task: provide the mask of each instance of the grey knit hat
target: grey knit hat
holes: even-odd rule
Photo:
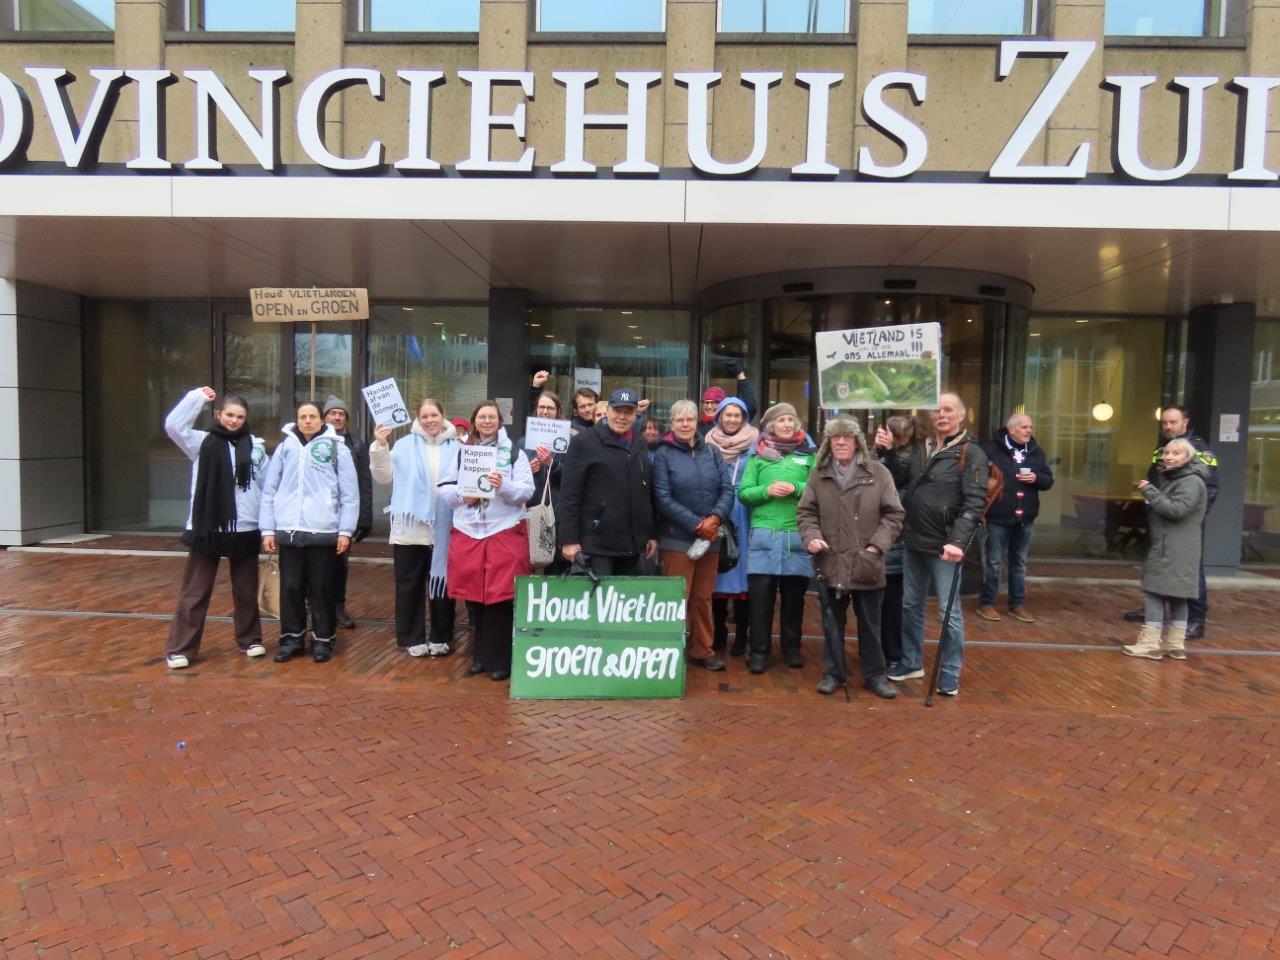
[[[349,415],[349,409],[346,402],[340,398],[334,395],[330,395],[325,402],[322,413],[326,415],[333,410],[338,409]]]
[[[771,427],[774,420],[781,416],[788,415],[795,419],[798,429],[801,425],[795,406],[785,402],[779,402],[766,410],[761,417],[760,428],[762,434],[767,434],[771,432]]]

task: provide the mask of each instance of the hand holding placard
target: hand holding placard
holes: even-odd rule
[[[362,392],[374,421],[376,425],[396,428],[409,425],[411,418],[394,378],[389,378],[362,388]]]

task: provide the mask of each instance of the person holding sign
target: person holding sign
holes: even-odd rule
[[[192,462],[190,506],[182,541],[189,551],[177,607],[166,641],[167,666],[171,669],[187,668],[198,652],[220,557],[228,558],[234,610],[235,637],[238,648],[251,658],[264,655],[258,601],[258,561],[261,538],[258,528],[258,512],[262,483],[270,462],[262,439],[251,434],[248,421],[249,406],[243,398],[231,394],[219,400],[211,387],[205,386],[190,391],[169,414],[165,422],[166,432]],[[207,402],[213,402],[214,423],[209,431],[195,430],[194,423]]]
[[[710,671],[724,671],[725,663],[712,649],[713,637],[711,600],[718,569],[720,525],[730,516],[734,501],[734,489],[725,471],[721,453],[698,433],[698,409],[691,400],[680,400],[671,406],[671,431],[665,435],[653,459],[653,485],[659,520],[659,549],[666,575],[682,577],[686,582],[689,661]]]
[[[450,653],[456,613],[454,600],[447,595],[447,565],[453,512],[445,498],[436,492],[442,466],[456,457],[459,446],[454,425],[448,421],[440,401],[428,398],[420,404],[410,432],[388,447],[393,426],[381,425],[374,429],[375,442],[369,448],[372,476],[378,483],[392,485],[389,513],[395,587],[396,642],[412,656],[446,656]],[[428,637],[425,620],[429,604],[431,629]]]
[[[553,506],[558,496],[560,481],[560,465],[571,438],[569,425],[561,420],[562,413],[560,400],[555,393],[543,390],[538,397],[534,408],[534,413],[526,422],[526,435],[516,444],[520,449],[533,452],[529,459],[536,488],[527,505],[533,506],[540,502],[547,483],[551,483],[551,499]]]
[[[781,592],[781,650],[789,667],[803,668],[801,642],[805,595],[813,568],[800,536],[796,511],[815,461],[810,441],[801,427],[794,406],[783,402],[770,407],[761,418],[760,438],[746,467],[737,496],[752,511],[750,542],[746,557],[751,614],[750,649],[747,669],[756,675],[766,671],[769,659],[776,596]]]
[[[525,505],[535,487],[527,456],[509,441],[495,400],[480,401],[471,418],[468,445],[460,447],[456,456],[442,468],[437,490],[454,511],[447,569],[448,596],[470,602],[475,639],[473,662],[468,672],[473,675],[488,671],[495,682],[510,678],[514,620],[515,577],[531,574],[527,531],[524,517]],[[489,472],[470,479],[465,464],[470,450],[491,454]]]
[[[372,531],[372,483],[368,450],[365,444],[351,433],[349,426],[349,414],[345,401],[331,394],[324,405],[325,420],[343,440],[351,453],[357,476],[360,500],[358,520],[352,539],[353,544],[361,542]],[[346,591],[348,578],[350,550],[334,557],[334,593],[337,626],[343,629],[352,629],[357,625],[346,609]]]
[[[881,609],[886,578],[885,557],[898,535],[905,514],[888,469],[872,458],[860,425],[851,418],[838,418],[827,421],[816,465],[796,510],[801,536],[813,559],[822,611],[825,673],[816,690],[828,696],[846,684],[845,627],[849,604],[855,609],[860,664],[865,687],[881,698],[892,699],[897,695],[886,679],[886,662],[880,639]]]
[[[325,424],[319,404],[309,401],[298,405],[296,421],[282,427],[283,439],[275,451],[264,487],[259,519],[266,551],[280,554],[281,647],[274,659],[280,664],[304,653],[308,604],[311,612],[313,660],[326,663],[331,657],[336,624],[332,557],[347,552],[358,521],[360,501],[357,476],[349,448],[332,427]]]

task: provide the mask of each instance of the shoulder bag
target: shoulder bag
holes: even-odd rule
[[[541,502],[527,510],[527,526],[530,564],[535,567],[547,566],[554,560],[556,551],[556,528],[554,511],[550,502],[551,482],[549,466]]]

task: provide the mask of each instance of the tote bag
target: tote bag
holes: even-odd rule
[[[535,567],[546,566],[554,560],[556,551],[556,529],[554,512],[550,502],[551,479],[549,473],[544,486],[541,502],[528,510],[527,524],[530,564]]]
[[[259,578],[258,601],[261,614],[278,618],[280,614],[280,584],[278,559],[272,555],[269,559],[260,563]]]

